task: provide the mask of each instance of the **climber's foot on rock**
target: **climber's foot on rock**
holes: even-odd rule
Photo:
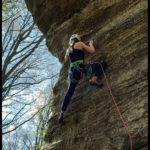
[[[61,113],[58,120],[59,120],[59,124],[63,125],[64,123],[64,117],[63,113]]]
[[[90,85],[92,86],[96,86],[101,88],[102,86],[103,88],[103,83],[99,83],[90,81]]]
[[[93,86],[102,87],[103,85],[103,84],[98,82],[97,79],[98,81],[98,77],[94,76],[93,76],[91,80],[89,82],[91,83],[89,84]]]

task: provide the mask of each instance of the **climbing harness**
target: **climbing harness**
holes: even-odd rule
[[[92,75],[92,69],[91,64],[87,65],[88,64],[84,64],[83,60],[80,60],[76,61],[70,64],[71,70],[72,70],[71,73],[70,78],[71,82],[76,83],[79,81],[75,79],[74,76],[74,71],[76,70],[80,72],[80,77],[83,78],[87,76],[87,75],[90,76]],[[81,64],[83,64],[83,67],[80,67]]]
[[[116,108],[116,110],[118,113],[120,117],[126,131],[129,137],[130,141],[130,150],[132,150],[132,137],[128,128],[123,118],[121,113],[115,100],[113,96],[112,92],[108,83],[108,81],[104,71],[103,67],[101,63],[99,63],[103,72],[103,73],[105,80],[105,81],[107,85],[107,87],[109,91],[111,96]]]
[[[77,65],[78,64],[83,64],[83,60],[79,60],[77,61],[76,61],[70,64],[70,67],[73,67]]]
[[[79,64],[83,64],[83,60],[80,60],[76,61],[70,64],[71,71],[70,78],[71,82],[73,83],[77,83],[79,81],[74,78],[74,74],[75,70],[79,70],[77,71],[81,72],[79,68],[78,67]]]

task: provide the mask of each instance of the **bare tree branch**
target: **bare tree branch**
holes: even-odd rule
[[[42,109],[45,107],[44,105],[44,107],[40,109],[31,117],[20,124],[13,129],[2,133],[2,135],[4,135],[16,130],[18,128],[27,122],[34,118],[41,110]]]
[[[6,121],[5,120],[12,112],[12,111],[8,113],[2,121]]]
[[[44,36],[41,36],[41,37],[36,44],[28,54],[24,56],[20,61],[19,59],[19,62],[14,65],[8,72],[7,74],[4,74],[6,72],[6,68],[8,64],[9,63],[11,58],[15,55],[15,52],[9,57],[8,58],[6,61],[6,66],[5,64],[3,76],[1,77],[3,77],[2,81],[2,85],[4,85],[7,80],[7,79],[14,70],[24,61],[25,61],[25,59],[29,57],[34,51],[38,46],[40,43],[44,38]]]
[[[36,54],[36,50],[43,48],[44,43],[40,44],[44,40],[44,36],[36,29],[38,29],[34,22],[33,22],[31,14],[29,13],[21,15],[22,14],[14,14],[14,16],[8,12],[9,16],[5,15],[3,21],[4,26],[2,34],[2,79],[2,105],[5,115],[2,122],[3,132],[3,136],[14,131],[20,127],[27,122],[31,120],[38,114],[43,110],[41,109],[31,116],[26,115],[29,110],[28,108],[34,103],[29,103],[30,100],[25,100],[25,94],[27,95],[29,91],[34,85],[36,86],[41,83],[45,81],[56,77],[58,74],[46,76],[41,76],[45,73],[39,73],[40,68],[39,64],[41,63],[41,55]],[[9,129],[10,124],[15,127],[13,129]],[[46,121],[41,121],[42,126]],[[3,4],[9,1],[3,0]],[[39,138],[38,141],[42,145],[42,140],[41,142]],[[31,145],[30,140],[27,146]],[[10,0],[11,3],[15,1]],[[43,111],[44,116],[46,112]],[[44,109],[46,107],[46,106],[42,108]],[[15,109],[14,107],[17,105]],[[22,117],[27,116],[24,118]]]

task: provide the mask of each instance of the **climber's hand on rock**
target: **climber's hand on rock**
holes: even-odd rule
[[[94,41],[92,40],[90,40],[89,45],[93,45]]]

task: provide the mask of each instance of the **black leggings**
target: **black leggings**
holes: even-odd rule
[[[79,82],[75,83],[74,83],[70,81],[70,85],[66,94],[63,101],[61,108],[62,111],[66,111],[67,108],[69,104],[74,93],[76,87],[78,83]],[[90,64],[92,69],[92,70],[91,74],[95,76],[100,77],[102,74],[103,73],[101,67],[99,63],[92,63],[94,64]],[[74,73],[74,78],[79,81],[81,78],[81,72],[79,72],[79,71],[75,69],[73,75]],[[103,61],[101,64],[102,64],[104,71],[106,68],[106,64],[107,66],[106,62]],[[72,68],[71,71],[72,73]]]

